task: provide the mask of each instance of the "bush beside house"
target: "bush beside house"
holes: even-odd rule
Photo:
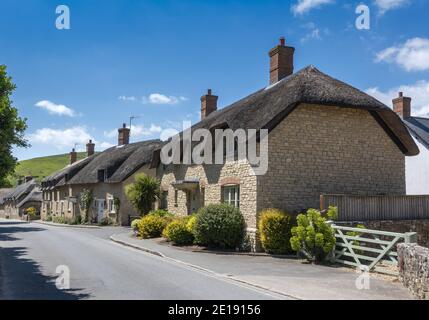
[[[242,244],[245,234],[245,221],[239,209],[227,204],[213,204],[201,209],[198,213],[194,228],[196,243],[209,247],[225,249],[236,249]]]
[[[261,212],[260,220],[258,225],[258,229],[262,246],[267,253],[274,254],[287,254],[292,253],[291,242],[290,244],[291,231],[293,224],[293,220],[290,216],[279,210],[275,209],[268,209]]]
[[[336,241],[333,228],[327,223],[327,219],[323,217],[320,211],[313,209],[309,209],[306,214],[300,214],[297,218],[297,227],[292,228],[292,237],[290,240],[292,249],[302,254],[308,261],[317,263],[322,262],[333,249],[335,245]],[[334,219],[337,215],[337,208],[330,207],[327,215],[330,220]]]
[[[183,245],[190,245],[194,243],[194,235],[192,231],[188,226],[189,220],[190,222],[191,217],[186,217],[177,219],[168,224],[164,231],[163,230],[163,235],[167,240],[172,242],[176,245],[182,246]]]

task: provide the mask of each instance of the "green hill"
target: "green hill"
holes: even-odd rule
[[[18,177],[27,176],[33,176],[38,181],[40,181],[46,177],[59,170],[65,167],[69,164],[69,154],[64,154],[58,155],[36,158],[22,161],[21,160],[15,170],[15,176],[8,178],[15,187]],[[78,153],[78,160],[82,159],[86,157],[86,152],[81,152],[83,153]]]

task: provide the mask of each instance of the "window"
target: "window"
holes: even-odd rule
[[[201,207],[205,207],[205,188],[203,188],[205,187],[201,188],[200,199],[200,205]]]
[[[240,207],[240,188],[237,184],[232,186],[224,186],[222,189],[223,202],[232,205],[236,207]]]
[[[175,190],[175,191],[174,206],[177,207],[178,207],[178,190]]]
[[[108,200],[108,204],[107,202],[108,208],[108,212],[111,213],[116,213],[116,209],[114,203],[114,199],[113,197],[109,197]]]
[[[160,209],[168,209],[168,191],[163,191],[161,195],[161,198]]]
[[[100,182],[104,182],[107,178],[107,174],[106,170],[102,169],[103,170],[98,170],[98,181]]]

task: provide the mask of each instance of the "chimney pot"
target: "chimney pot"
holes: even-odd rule
[[[77,154],[74,148],[73,148],[71,152],[70,153],[70,159],[69,163],[70,165],[74,164],[77,160]]]
[[[291,47],[285,45],[285,38],[280,38],[280,44],[274,48],[270,50],[269,54],[270,58],[270,85],[274,84],[283,79],[293,74],[294,70],[294,56],[295,48]]]
[[[130,138],[130,129],[126,127],[126,124],[124,123],[122,128],[118,129],[118,146],[127,145],[129,144]]]
[[[218,96],[212,95],[212,90],[210,89],[209,88],[207,94],[201,97],[201,120],[205,119],[208,116],[212,113],[216,111],[217,109]]]
[[[411,117],[411,105],[412,99],[409,97],[404,97],[404,96],[403,92],[399,92],[399,97],[394,99],[393,100],[393,109],[397,114],[403,118],[407,118]]]
[[[90,156],[94,155],[95,151],[95,145],[92,140],[89,140],[89,143],[86,145],[87,157],[91,157]]]

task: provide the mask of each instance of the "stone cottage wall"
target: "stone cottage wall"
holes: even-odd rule
[[[128,225],[129,220],[129,216],[134,216],[138,215],[136,210],[126,197],[124,189],[126,185],[133,183],[135,175],[140,173],[144,173],[148,175],[155,176],[156,170],[147,168],[149,166],[145,166],[121,183],[100,183],[88,185],[76,185],[70,186],[70,196],[79,197],[80,193],[85,189],[92,190],[94,200],[104,200],[105,202],[104,216],[107,217],[116,218],[116,214],[111,214],[108,210],[107,202],[110,197],[119,198],[121,203],[119,214],[119,223],[122,225]],[[82,215],[85,213],[81,210],[78,199],[76,206],[76,211]],[[96,215],[98,209],[95,202],[91,208],[91,211]]]
[[[267,174],[258,178],[258,211],[264,208],[273,207],[285,210],[290,213],[298,213],[310,207],[318,208],[320,193],[335,194],[344,194],[368,195],[387,194],[405,194],[405,157],[397,146],[373,118],[368,111],[355,109],[302,104],[271,132],[269,138],[269,169]]]
[[[192,212],[195,212],[204,205],[215,204],[222,202],[222,186],[230,184],[240,184],[240,209],[245,219],[248,230],[254,233],[256,226],[257,191],[256,190],[256,177],[247,161],[236,161],[227,163],[224,165],[196,165],[192,166],[180,165],[168,165],[165,169],[159,168],[158,176],[161,177],[162,189],[168,192],[168,211],[178,215],[188,215],[187,200],[191,201],[190,207]],[[177,206],[175,202],[175,188],[171,185],[176,181],[191,179],[196,178],[200,180],[199,188],[194,193],[195,198],[187,199],[186,192],[178,190]],[[202,200],[203,194],[205,195]]]
[[[427,248],[421,247],[416,244],[398,244],[398,254],[400,274],[400,278],[402,282],[413,294],[416,298],[429,300],[429,249]]]

